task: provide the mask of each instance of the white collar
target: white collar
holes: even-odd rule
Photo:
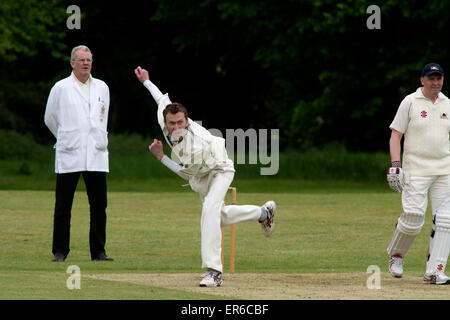
[[[90,74],[89,77],[85,83],[82,82],[74,75],[73,70],[71,74],[77,83],[82,86],[86,86],[89,85],[92,77]]]
[[[424,96],[422,89],[424,87],[419,87],[416,91],[417,97],[425,99],[430,100],[430,99]],[[439,92],[438,96],[434,103],[436,103],[440,102],[440,101],[445,99],[447,97],[441,92]]]

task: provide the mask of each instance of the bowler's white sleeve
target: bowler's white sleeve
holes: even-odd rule
[[[57,117],[58,109],[59,91],[59,87],[54,86],[51,90],[48,99],[45,111],[44,120],[44,122],[54,136],[57,138],[58,126],[58,121]]]
[[[162,94],[158,87],[149,80],[145,80],[143,84],[149,90],[151,94],[158,106],[157,115],[157,119],[160,126],[163,131],[165,126],[164,122],[163,111],[168,104],[171,104],[170,97],[169,99],[168,94]]]
[[[187,175],[181,172],[182,167],[176,163],[171,159],[167,156],[165,154],[161,160],[162,163],[172,171],[182,178],[186,180],[189,180],[190,177]]]
[[[163,95],[162,93],[157,86],[153,84],[150,80],[145,80],[143,84],[149,91],[157,104],[158,102],[158,101]]]

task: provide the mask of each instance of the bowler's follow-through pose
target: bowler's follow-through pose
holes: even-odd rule
[[[268,201],[263,206],[247,205],[224,205],[224,198],[234,176],[234,164],[228,157],[223,138],[213,136],[209,131],[189,118],[185,107],[178,103],[172,103],[167,94],[162,94],[158,88],[150,81],[148,71],[139,67],[135,69],[136,77],[150,92],[158,106],[157,118],[167,143],[172,148],[172,157],[177,157],[182,165],[180,165],[164,154],[162,142],[155,139],[149,147],[150,151],[167,167],[184,179],[188,180],[192,189],[199,193],[202,203],[201,228],[201,247],[202,267],[207,270],[199,286],[221,286],[223,266],[221,260],[221,227],[225,227],[239,222],[253,220],[260,222],[264,236],[270,236],[274,228],[274,216],[276,209],[275,201]]]
[[[394,277],[403,277],[403,261],[415,238],[423,226],[428,202],[428,194],[430,198],[434,223],[429,246],[429,251],[423,283],[428,284],[449,284],[450,280],[444,273],[450,249],[450,143],[449,139],[450,125],[450,100],[441,91],[444,78],[444,72],[441,66],[435,63],[430,63],[424,67],[420,79],[422,86],[403,100],[391,125],[390,151],[392,164],[387,176],[388,182],[392,189],[402,193],[402,200],[403,212],[398,219],[395,231],[391,242],[387,250],[390,257],[389,270]],[[403,167],[400,161],[401,146],[400,142],[404,134]]]

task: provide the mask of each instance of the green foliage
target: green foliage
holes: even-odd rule
[[[236,179],[253,179],[259,177],[265,179],[296,179],[310,181],[325,181],[329,180],[336,181],[354,181],[380,183],[384,182],[387,169],[390,163],[390,159],[389,154],[380,152],[366,153],[368,152],[353,152],[349,151],[341,144],[336,142],[327,144],[324,148],[317,149],[311,149],[303,151],[289,150],[285,150],[279,154],[279,172],[274,176],[260,176],[260,168],[270,166],[261,164],[253,165],[246,164],[242,165],[236,164]]]
[[[27,134],[21,134],[14,131],[0,129],[0,160],[30,160],[38,162],[43,162],[48,160],[49,151],[46,150],[51,146],[45,146],[39,145],[31,135]]]
[[[368,182],[378,186],[385,186],[385,173],[390,162],[388,153],[369,153],[349,151],[341,144],[335,141],[320,149],[311,149],[302,152],[295,150],[286,150],[279,153],[279,169],[276,175],[270,176],[261,176],[261,169],[273,165],[269,164],[264,165],[259,162],[255,164],[249,164],[247,155],[245,164],[237,164],[237,155],[234,160],[235,164],[235,182],[242,182],[246,191],[265,190],[264,183],[270,183],[271,189],[280,192],[289,192],[293,190],[308,189],[308,182],[320,182],[323,188],[329,181],[341,181],[340,185]],[[136,134],[125,134],[119,135],[109,134],[109,157],[110,171],[108,178],[116,190],[142,191],[147,190],[160,191],[181,190],[180,186],[188,182],[177,176],[154,158],[147,149],[153,140]],[[19,134],[13,131],[0,130],[0,178],[0,189],[54,189],[54,150],[52,145],[41,145],[36,143],[30,135]],[[165,144],[165,153],[170,155],[170,150]],[[277,161],[276,156],[271,154],[272,163]],[[182,190],[189,191],[189,186]],[[287,184],[286,180],[292,181]]]
[[[155,117],[156,105],[148,92],[135,79],[132,71],[138,64],[150,70],[151,77],[164,93],[168,92],[172,100],[184,103],[195,120],[202,120],[208,128],[226,129],[231,128],[276,128],[281,131],[281,150],[294,149],[303,151],[326,146],[331,141],[339,141],[350,151],[386,151],[390,131],[388,127],[403,96],[417,89],[420,70],[426,62],[435,61],[446,67],[450,62],[445,40],[450,21],[441,14],[450,10],[448,1],[391,0],[378,4],[381,10],[381,30],[369,30],[365,24],[370,15],[366,9],[374,3],[364,0],[350,1],[316,0],[312,1],[234,0],[217,1],[207,0],[167,0],[138,2],[126,6],[108,1],[78,1],[82,16],[81,30],[66,30],[67,3],[59,0],[45,1],[4,0],[0,4],[0,100],[0,127],[31,133],[39,138],[39,143],[50,143],[52,137],[41,122],[50,87],[71,71],[64,57],[68,57],[70,48],[81,43],[91,45],[95,58],[93,75],[105,81],[110,88],[111,96],[109,131],[117,133],[127,132],[156,136],[160,133]],[[150,41],[142,41],[140,30],[148,30]],[[146,12],[141,18],[136,19],[136,12]]]
[[[307,148],[326,145],[330,139],[344,142],[351,150],[383,150],[390,133],[385,123],[391,120],[403,96],[415,90],[421,69],[425,63],[434,60],[440,61],[444,64],[449,61],[444,44],[439,39],[445,38],[449,21],[441,15],[450,9],[450,3],[439,1],[386,1],[379,5],[381,10],[381,30],[369,30],[366,26],[368,15],[365,10],[374,3],[367,1],[336,1],[328,0],[306,1],[285,1],[257,0],[241,2],[237,0],[219,1],[203,1],[198,6],[183,0],[161,1],[158,13],[153,17],[168,24],[186,25],[175,35],[174,44],[185,53],[192,51],[199,55],[206,54],[212,46],[220,46],[220,69],[229,73],[240,62],[235,50],[251,52],[251,63],[263,69],[263,77],[255,80],[265,94],[254,98],[260,112],[267,112],[275,121],[265,123],[276,124],[284,137],[288,137],[284,146]],[[269,77],[270,86],[264,87],[264,78]],[[177,9],[183,10],[183,15]]]
[[[65,20],[67,16],[65,3],[60,0],[41,1],[37,0],[1,0],[0,5],[0,68],[3,72],[0,72],[0,128],[11,129],[23,132],[27,132],[46,142],[51,140],[43,129],[43,110],[51,86],[46,79],[55,77],[54,70],[63,62],[67,63],[67,58],[64,62],[63,57],[68,57],[62,53],[67,47],[65,36],[67,30]]]
[[[15,61],[21,56],[29,57],[36,56],[39,52],[41,45],[49,49],[53,57],[58,58],[62,57],[61,50],[65,49],[66,45],[62,41],[65,35],[63,22],[67,17],[63,2],[59,0],[44,1],[34,0],[2,0],[0,3],[0,61],[5,60],[9,62]]]
[[[309,180],[325,180],[329,179],[334,180],[371,181],[384,181],[387,169],[390,163],[390,159],[388,153],[379,153],[349,152],[341,144],[329,144],[322,149],[302,152],[292,151],[287,151],[280,154],[280,177],[287,178],[287,177],[298,178]]]
[[[136,180],[158,178],[174,178],[175,174],[170,171],[158,161],[154,159],[153,155],[149,151],[148,146],[154,141],[136,134],[125,134],[121,135],[109,135],[110,170],[109,179],[125,180],[132,179]],[[165,144],[165,153],[170,152],[168,148]]]

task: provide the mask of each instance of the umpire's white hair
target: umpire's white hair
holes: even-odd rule
[[[79,46],[74,47],[71,52],[71,60],[75,60],[75,55],[76,51],[83,51],[91,53],[91,56],[93,56],[91,51],[87,46],[83,45],[79,45]]]

